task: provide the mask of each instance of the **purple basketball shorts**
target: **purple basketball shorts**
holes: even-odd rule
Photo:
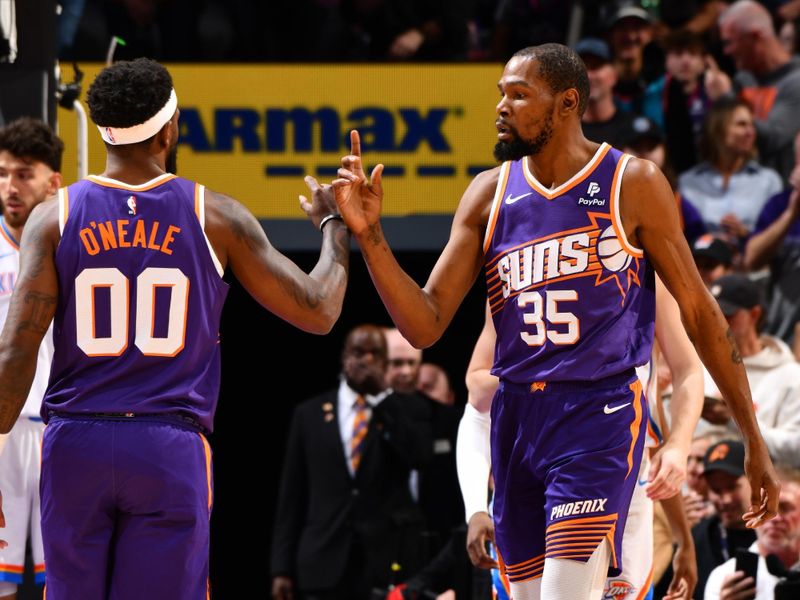
[[[47,573],[46,600],[204,600],[208,599],[209,522],[212,500],[211,454],[207,441],[200,433],[176,416],[130,418],[52,417],[44,433],[41,485],[42,526]]]
[[[648,419],[647,406],[639,380],[632,371],[595,382],[537,382],[526,386],[502,381],[493,401],[491,412],[492,425],[491,438],[492,468],[495,482],[494,513],[496,544],[509,581],[518,582],[541,577],[545,558],[562,558],[586,562],[604,538],[609,540],[612,554],[609,572],[612,576],[619,572],[622,556],[621,542],[628,510],[639,471]]]

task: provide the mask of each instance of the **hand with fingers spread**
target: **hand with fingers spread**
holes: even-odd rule
[[[677,494],[686,478],[687,461],[688,451],[680,448],[669,440],[653,457],[651,463],[648,475],[648,483],[645,489],[647,496],[653,500],[660,500],[672,497]]]
[[[707,55],[705,59],[706,65],[706,70],[704,76],[704,86],[709,99],[715,101],[732,91],[733,87],[730,77],[723,71],[720,68],[712,56]]]
[[[383,164],[375,166],[368,181],[362,165],[360,137],[357,131],[353,130],[350,135],[351,147],[350,154],[342,158],[341,167],[337,170],[338,178],[332,182],[339,211],[350,231],[357,236],[363,234],[378,225],[383,194],[381,183],[381,177],[383,170]]]
[[[485,512],[477,512],[469,519],[467,534],[467,550],[471,561],[474,566],[484,569],[489,569],[498,568],[498,564],[488,553],[486,547],[487,541],[494,542],[494,526],[491,517]]]

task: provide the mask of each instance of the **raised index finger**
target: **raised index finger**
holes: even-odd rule
[[[350,134],[351,148],[351,154],[361,158],[361,151],[360,138],[359,134],[357,130],[351,130]]]

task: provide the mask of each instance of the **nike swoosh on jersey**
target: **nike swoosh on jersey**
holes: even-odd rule
[[[612,414],[631,404],[631,402],[630,402],[611,408],[606,404],[603,410],[604,414]]]
[[[532,192],[528,192],[530,193],[523,194],[515,197],[511,194],[509,194],[505,201],[506,204],[512,204],[518,201],[519,200],[531,195],[532,195]]]

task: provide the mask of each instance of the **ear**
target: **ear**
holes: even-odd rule
[[[573,112],[577,113],[579,105],[579,94],[575,88],[570,88],[561,93],[560,107],[560,111],[565,114],[568,113]]]
[[[48,181],[47,192],[48,196],[54,195],[62,185],[62,176],[60,172],[53,172],[49,177]]]
[[[158,143],[161,148],[170,148],[172,140],[173,133],[172,128],[172,118],[161,128],[156,136]]]

